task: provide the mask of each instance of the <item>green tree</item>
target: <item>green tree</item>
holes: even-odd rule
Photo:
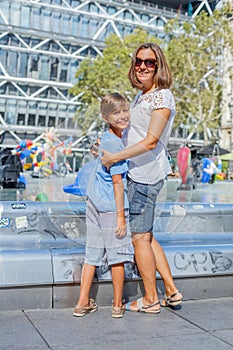
[[[221,107],[222,95],[222,81],[224,66],[224,50],[232,50],[232,35],[228,18],[229,10],[226,8],[219,11],[215,11],[212,16],[208,16],[204,11],[191,22],[185,23],[181,27],[178,19],[170,21],[167,27],[167,32],[172,36],[168,46],[167,55],[168,59],[173,75],[173,91],[175,95],[177,111],[177,115],[175,121],[175,127],[182,123],[190,126],[190,132],[203,132],[205,141],[208,141],[207,129],[218,130],[222,113]]]
[[[85,134],[94,121],[97,126],[101,126],[102,122],[99,113],[99,107],[100,99],[109,92],[117,91],[125,96],[130,102],[137,91],[132,88],[127,77],[132,53],[138,45],[149,41],[161,44],[159,40],[151,37],[143,30],[138,28],[131,34],[127,36],[122,40],[117,35],[113,34],[108,37],[105,42],[105,47],[101,55],[94,59],[88,58],[82,61],[76,73],[76,77],[78,81],[69,91],[75,96],[79,95],[79,100],[81,103],[76,113],[80,127]]]

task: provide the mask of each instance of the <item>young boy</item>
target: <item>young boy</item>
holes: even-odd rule
[[[128,170],[127,161],[122,161],[115,164],[108,170],[102,164],[99,157],[88,182],[87,193],[86,222],[87,230],[85,263],[83,267],[79,299],[73,313],[74,316],[81,316],[97,311],[97,306],[93,299],[89,299],[90,290],[94,275],[97,266],[101,266],[104,258],[111,269],[114,294],[112,312],[112,317],[117,318],[122,318],[126,307],[122,303],[122,299],[124,280],[124,262],[134,262],[134,254],[128,222],[129,215],[128,210],[128,202],[126,190],[126,175]],[[117,93],[112,93],[104,97],[100,107],[102,116],[104,120],[109,126],[108,130],[103,133],[99,147],[99,155],[103,149],[114,153],[124,149],[122,138],[123,131],[128,127],[129,119],[129,107],[127,102],[124,97]]]

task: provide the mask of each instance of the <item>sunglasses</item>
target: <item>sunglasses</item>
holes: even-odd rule
[[[136,57],[135,63],[135,67],[140,67],[142,64],[143,62],[147,68],[154,68],[156,65],[156,60],[154,59],[146,59],[144,60],[140,58]]]

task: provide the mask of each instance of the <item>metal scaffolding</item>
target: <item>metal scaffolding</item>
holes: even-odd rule
[[[102,54],[105,39],[110,33],[114,33],[121,38],[131,33],[137,27],[141,27],[160,39],[165,37],[164,27],[168,20],[177,16],[178,9],[163,7],[148,1],[113,1],[55,0],[2,0],[0,11],[0,123],[1,127],[0,136],[0,145],[12,147],[26,137],[37,138],[39,134],[44,132],[51,127],[56,129],[61,138],[73,136],[76,141],[80,136],[78,121],[74,119],[75,111],[80,104],[78,96],[72,96],[68,91],[76,83],[75,73],[81,61],[87,57],[94,58]],[[193,15],[194,16],[205,7],[210,11],[209,1],[203,0]],[[186,12],[178,11],[181,21],[187,21],[191,18]]]

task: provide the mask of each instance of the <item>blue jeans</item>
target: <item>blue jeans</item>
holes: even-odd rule
[[[128,198],[129,202],[130,222],[131,233],[145,233],[153,231],[153,227],[155,211],[157,197],[164,183],[164,180],[160,180],[160,181],[152,185],[138,183],[128,178]]]

